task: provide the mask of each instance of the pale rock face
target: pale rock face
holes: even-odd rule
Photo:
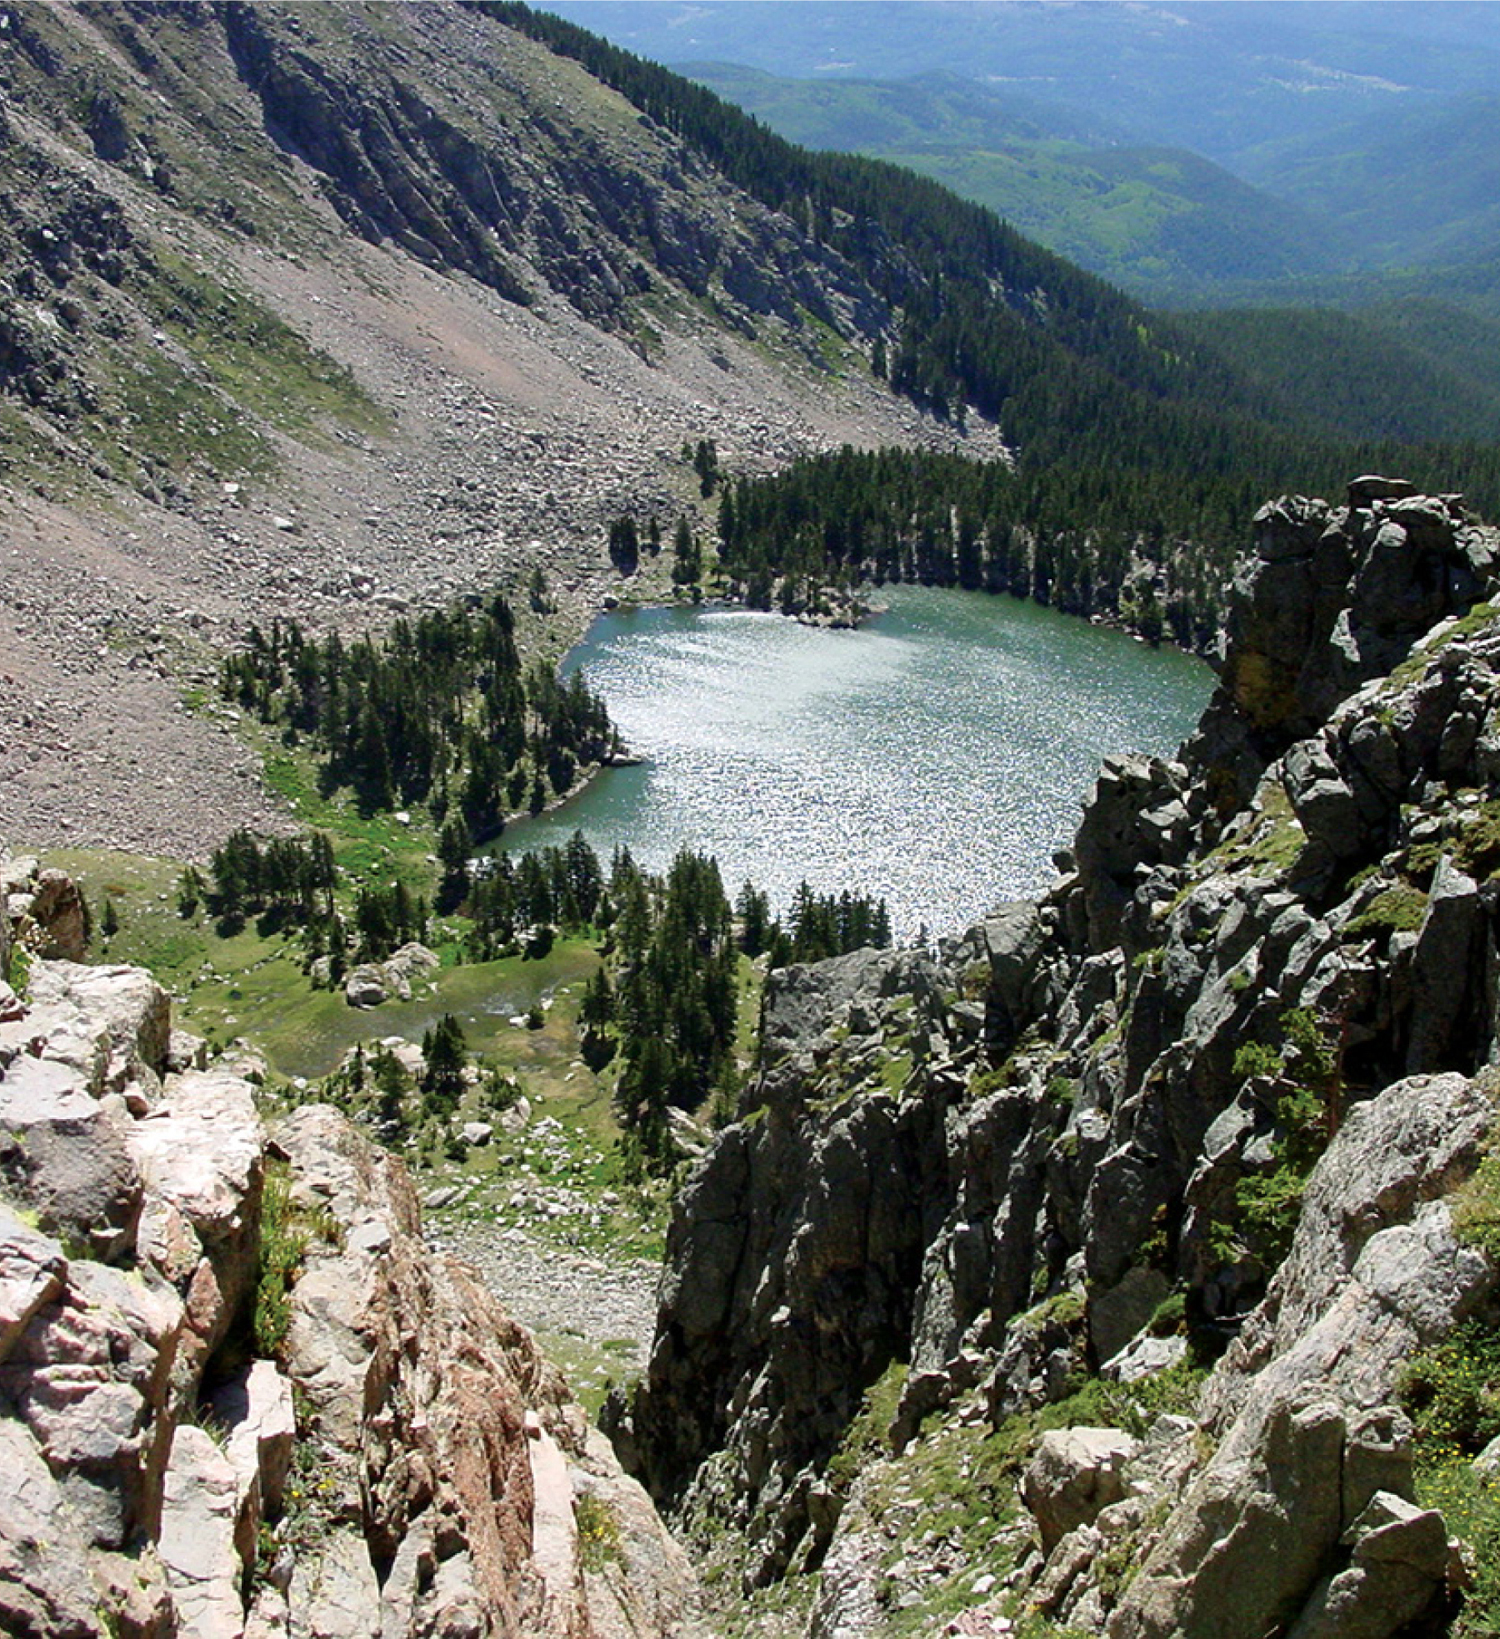
[[[228,1432],[227,1454],[248,1487],[253,1484],[258,1488],[261,1506],[267,1514],[280,1514],[296,1437],[295,1411],[290,1381],[271,1360],[256,1359],[215,1390],[212,1403],[215,1417]]]
[[[262,1175],[263,1134],[249,1083],[223,1073],[190,1071],[168,1080],[163,1102],[131,1127],[127,1137],[147,1190],[139,1252],[182,1291],[187,1305],[190,1371],[195,1375],[222,1341],[234,1317],[252,1289],[256,1276]]]
[[[99,1260],[117,1261],[130,1251],[143,1197],[143,1182],[128,1148],[132,1121],[119,1095],[97,1099],[72,1065],[24,1053],[11,1060],[0,1080],[0,1174],[15,1199],[35,1211],[42,1228],[83,1245]]]
[[[57,1242],[23,1224],[6,1204],[0,1201],[0,1361],[1,1365],[38,1311],[61,1294],[67,1278],[68,1261]]]
[[[122,1548],[140,1532],[151,1533],[159,1514],[162,1477],[172,1430],[171,1376],[183,1330],[184,1310],[176,1294],[158,1279],[128,1277],[95,1262],[70,1263],[66,1289],[36,1311],[0,1369],[0,1393],[43,1450],[86,1539],[101,1547]]]
[[[111,1085],[119,1088],[142,1068],[158,1079],[165,1069],[170,1037],[170,1002],[163,988],[142,969],[118,966],[87,966],[65,961],[35,963],[30,974],[29,997],[33,1005],[67,1008],[91,1021],[91,1034],[106,1033],[109,1042],[110,1058],[107,1076]]]
[[[1495,1114],[1491,1096],[1479,1083],[1452,1075],[1403,1080],[1352,1112],[1310,1178],[1292,1248],[1261,1308],[1207,1382],[1201,1403],[1204,1420],[1221,1436],[1108,1624],[1112,1639],[1162,1639],[1264,1631],[1290,1621],[1300,1636],[1353,1633],[1383,1639],[1419,1613],[1442,1586],[1447,1567],[1446,1534],[1438,1518],[1412,1506],[1408,1426],[1389,1402],[1413,1353],[1446,1334],[1496,1283],[1496,1271],[1485,1255],[1454,1240],[1445,1196],[1473,1169]],[[1342,1556],[1344,1565],[1320,1583],[1317,1572]]]
[[[242,1473],[201,1428],[188,1424],[177,1428],[167,1468],[158,1547],[181,1625],[201,1639],[242,1639],[244,1615],[239,1589],[241,1580],[255,1554],[255,1520]]]
[[[12,1633],[58,1634],[93,1639],[102,1633],[96,1614],[96,1600],[88,1571],[87,1546],[35,1441],[17,1421],[0,1417],[0,1470],[6,1478],[0,1488],[0,1629]]]
[[[330,1108],[304,1107],[280,1126],[276,1154],[288,1163],[290,1211],[309,1215],[305,1272],[293,1287],[285,1364],[254,1358],[225,1377],[224,1342],[247,1316],[257,1278],[267,1143],[249,1082],[220,1064],[205,1070],[201,1044],[170,1040],[165,995],[141,972],[37,962],[41,998],[15,1003],[0,1027],[0,1163],[11,1202],[0,1200],[0,1563],[0,1629],[52,1639],[243,1639],[692,1639],[697,1594],[691,1572],[639,1487],[627,1479],[533,1344],[462,1264],[427,1252],[410,1176]],[[573,1508],[580,1487],[604,1497],[619,1523],[621,1558],[597,1577],[584,1575]],[[270,1562],[244,1597],[262,1526],[275,1533]],[[208,1393],[224,1446],[191,1420]],[[288,1480],[298,1442],[313,1448]],[[294,1386],[307,1417],[299,1431]]]
[[[1044,1552],[1050,1553],[1067,1533],[1091,1522],[1103,1508],[1124,1496],[1124,1470],[1140,1443],[1120,1429],[1078,1427],[1045,1433],[1022,1479],[1022,1497],[1040,1527]]]

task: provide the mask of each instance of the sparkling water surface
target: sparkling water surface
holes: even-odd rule
[[[877,594],[887,610],[856,631],[818,631],[776,615],[733,609],[659,609],[602,615],[563,668],[582,668],[643,765],[605,771],[586,792],[550,815],[508,827],[501,844],[511,852],[563,841],[580,828],[605,862],[620,843],[652,870],[663,869],[684,845],[716,856],[731,898],[747,877],[769,892],[774,912],[785,909],[803,878],[821,893],[847,888],[886,897],[898,939],[957,931],[998,901],[1036,892],[1053,878],[1051,851],[1071,838],[1103,754],[1132,750],[1170,754],[1193,727],[1212,687],[1203,663],[1005,596],[889,586]]]

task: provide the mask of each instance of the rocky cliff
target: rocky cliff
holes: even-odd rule
[[[934,955],[865,953],[776,975],[767,989],[761,1064],[733,1124],[691,1178],[674,1216],[650,1370],[616,1427],[626,1460],[690,1523],[729,1519],[745,1530],[750,1585],[825,1565],[813,1634],[907,1631],[931,1588],[978,1569],[951,1597],[977,1633],[1004,1608],[1113,1634],[1390,1633],[1457,1598],[1445,1523],[1413,1502],[1411,1427],[1397,1403],[1412,1359],[1492,1309],[1496,1268],[1479,1235],[1454,1232],[1453,1194],[1475,1174],[1494,1123],[1497,966],[1493,873],[1500,850],[1500,627],[1489,606],[1500,536],[1467,517],[1461,502],[1366,478],[1338,506],[1293,497],[1264,507],[1234,589],[1219,690],[1179,761],[1109,760],[1054,888],[1042,901],[1007,905]],[[1015,1434],[1078,1406],[1081,1390],[1139,1429],[1046,1438],[1025,1487],[1037,1530],[993,1528],[978,1559],[940,1530],[912,1544],[913,1473],[967,1428],[991,1429],[1019,1466]],[[868,1468],[851,1486],[848,1450],[895,1381]]]
[[[168,997],[145,972],[38,954],[78,946],[77,899],[60,876],[18,861],[5,872],[21,948],[12,959],[12,915],[0,917],[0,965],[22,981],[0,987],[0,1440],[7,1482],[0,1504],[0,1628],[39,1639],[315,1636],[636,1636],[693,1632],[694,1579],[639,1486],[626,1478],[555,1372],[464,1264],[426,1249],[407,1171],[326,1106],[262,1112],[251,1066],[208,1064],[203,1043],[172,1030]]]

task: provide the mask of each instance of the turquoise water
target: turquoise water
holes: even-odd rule
[[[1211,690],[1211,673],[1201,662],[1005,596],[889,586],[877,595],[889,608],[858,631],[817,631],[775,615],[732,609],[654,609],[601,616],[564,668],[582,666],[643,765],[607,771],[583,794],[552,814],[507,828],[501,843],[512,852],[564,840],[580,828],[604,859],[621,843],[649,868],[662,869],[684,845],[716,855],[731,898],[748,876],[770,893],[773,909],[784,909],[802,878],[823,893],[848,888],[886,897],[898,938],[956,931],[997,901],[1036,892],[1052,879],[1051,850],[1070,839],[1104,753],[1131,750],[1170,753],[1191,730]]]

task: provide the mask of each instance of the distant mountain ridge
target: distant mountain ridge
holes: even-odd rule
[[[945,72],[897,82],[779,78],[729,64],[683,64],[683,70],[787,136],[809,147],[874,154],[927,175],[987,206],[1027,235],[1146,299],[1208,293],[1227,279],[1267,281],[1332,272],[1341,266],[1342,236],[1326,217],[1276,199],[1189,150],[1142,145],[1115,126]]]
[[[1471,91],[1500,90],[1500,29],[1489,5],[1302,1],[1268,4],[1242,0],[1130,6],[1105,4],[1054,6],[889,0],[776,7],[776,28],[766,27],[769,8],[752,0],[688,5],[672,0],[555,0],[547,9],[672,66],[708,60],[735,62],[775,74],[823,80],[898,80],[940,68],[1068,110],[1074,117],[1109,121],[1132,133],[1134,140],[1189,148],[1233,169],[1240,154],[1271,139],[1333,128],[1364,112],[1431,103]]]

